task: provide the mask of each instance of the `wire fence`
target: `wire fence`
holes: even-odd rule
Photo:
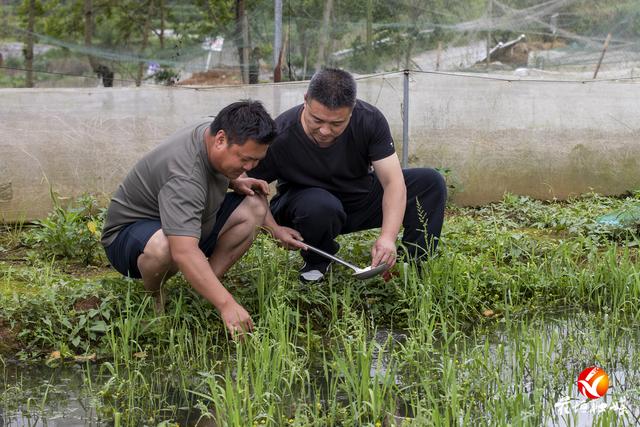
[[[358,97],[378,107],[388,120],[398,153],[407,167],[437,167],[447,175],[453,202],[465,205],[477,205],[501,199],[505,192],[528,195],[539,199],[562,198],[590,191],[618,194],[640,188],[640,147],[637,142],[640,131],[640,86],[634,80],[580,81],[509,80],[499,76],[438,72],[382,72],[357,78]],[[71,197],[85,192],[110,194],[136,160],[177,129],[202,117],[215,115],[225,105],[244,98],[260,99],[273,117],[302,102],[307,81],[272,84],[198,87],[171,87],[46,89],[6,89],[0,92],[0,140],[4,149],[0,161],[0,184],[11,187],[11,198],[0,199],[0,206],[5,219],[36,218],[49,211],[49,184],[62,196]],[[45,129],[32,123],[46,123]]]
[[[36,18],[33,30],[27,29],[25,13],[11,0],[1,13],[0,50],[4,58],[0,87],[24,86],[26,69],[34,70],[36,87],[68,87],[88,85],[91,76],[97,75],[88,57],[113,71],[116,85],[179,83],[208,85],[245,83],[245,72],[255,73],[254,82],[273,82],[275,68],[279,69],[283,80],[305,80],[320,66],[338,66],[361,76],[390,71],[476,73],[481,79],[483,74],[502,74],[506,80],[527,78],[533,80],[589,80],[599,73],[599,79],[636,79],[640,63],[640,6],[637,1],[559,0],[538,1],[528,0],[451,0],[444,9],[435,1],[404,0],[355,2],[283,0],[280,32],[276,33],[273,1],[257,0],[246,11],[246,28],[243,35],[232,10],[210,10],[191,2],[161,2],[146,0],[125,14],[126,2],[110,2],[110,18],[96,19],[92,43],[87,43],[83,31],[83,15],[74,2],[48,2]],[[26,66],[23,51],[28,37],[46,51],[36,55],[32,67]],[[165,81],[153,77],[160,70],[170,70],[175,74]],[[61,15],[66,12],[78,20],[72,27]],[[149,22],[144,20],[149,12],[143,5],[156,6]],[[139,67],[144,68],[143,79],[136,75]],[[130,20],[130,28],[123,25],[123,16]],[[282,52],[274,52],[274,45],[282,45]],[[276,64],[279,55],[283,59],[279,68]],[[146,35],[139,29],[146,23]],[[164,5],[160,15],[158,3]],[[210,70],[220,71],[207,76]]]
[[[164,47],[160,46],[157,17],[151,27],[149,47],[140,50],[141,32],[134,41],[117,42],[116,22],[96,22],[93,44],[87,46],[77,29],[54,33],[44,24],[61,12],[46,8],[29,32],[10,1],[0,13],[0,54],[0,88],[25,87],[25,75],[33,73],[36,90],[6,89],[0,91],[1,188],[0,205],[4,219],[36,218],[48,212],[49,184],[64,197],[86,192],[110,194],[134,161],[173,131],[201,116],[210,116],[229,103],[244,98],[260,99],[274,116],[302,102],[308,78],[318,66],[339,66],[355,74],[360,98],[378,107],[387,119],[404,165],[438,167],[447,177],[454,202],[471,206],[500,199],[505,191],[540,198],[562,198],[588,191],[616,194],[640,188],[639,94],[640,62],[640,5],[636,1],[554,0],[546,1],[450,0],[445,11],[432,6],[438,2],[407,0],[352,2],[333,0],[333,10],[324,15],[328,1],[305,1],[283,1],[281,72],[283,83],[273,83],[275,31],[272,2],[257,0],[247,12],[250,40],[238,35],[234,24],[208,25],[215,18],[199,16],[193,2],[166,2],[173,21],[167,21]],[[257,84],[243,84],[244,69],[240,62],[242,48],[258,49]],[[97,75],[90,58],[112,71],[110,83],[119,90],[103,88],[105,77]],[[35,38],[33,64],[28,68],[23,52],[27,37]],[[157,72],[170,69],[180,75],[178,81],[156,79]],[[207,50],[221,37],[221,51]],[[58,6],[81,4],[61,1]],[[32,123],[47,123],[45,130]],[[82,22],[82,15],[68,22]],[[70,18],[79,10],[68,9]],[[148,6],[152,0],[135,3]]]

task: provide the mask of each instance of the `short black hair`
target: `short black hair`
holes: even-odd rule
[[[210,126],[210,131],[211,135],[215,135],[219,130],[223,130],[227,135],[229,144],[243,145],[248,139],[252,139],[260,144],[269,145],[275,138],[277,133],[275,122],[266,111],[261,102],[252,100],[243,100],[233,103],[223,108],[216,116]]]
[[[329,109],[335,109],[345,107],[352,108],[356,102],[356,82],[352,75],[346,71],[334,68],[325,68],[315,73],[310,82],[307,91],[307,97],[317,101]]]

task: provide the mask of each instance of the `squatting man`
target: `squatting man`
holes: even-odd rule
[[[339,235],[380,227],[380,232],[371,249],[372,268],[384,262],[391,268],[397,261],[396,243],[400,228],[404,228],[401,247],[406,261],[415,263],[420,269],[422,260],[436,249],[443,222],[447,191],[445,181],[439,172],[430,168],[402,169],[394,145],[387,120],[376,107],[357,98],[355,79],[345,70],[327,68],[317,72],[310,81],[303,103],[276,117],[277,135],[263,161],[247,175],[270,182],[278,179],[277,193],[271,201],[266,223],[276,238],[290,246],[296,246],[300,237],[307,243],[332,254],[338,252],[339,246],[335,239]],[[324,280],[330,261],[308,250],[301,252],[304,264],[300,271],[300,280],[308,282]]]
[[[194,289],[218,309],[225,325],[234,337],[237,332],[252,330],[253,324],[249,314],[222,284],[220,280],[228,269],[249,249],[259,228],[263,225],[268,208],[265,196],[267,184],[251,178],[238,178],[254,167],[265,155],[276,134],[275,123],[258,101],[240,101],[223,108],[213,121],[202,121],[179,130],[138,161],[116,190],[109,204],[101,241],[112,266],[125,276],[142,279],[144,286],[155,298],[157,312],[164,310],[164,298],[161,285],[179,270]],[[302,243],[294,242],[290,248],[303,248]],[[226,192],[230,186],[235,192]]]

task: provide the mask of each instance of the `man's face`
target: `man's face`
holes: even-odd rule
[[[330,109],[319,102],[305,96],[305,100],[303,112],[301,118],[304,130],[317,144],[326,145],[333,143],[335,139],[341,135],[349,124],[352,110],[350,107],[342,107],[335,109]]]
[[[214,144],[215,157],[210,156],[210,160],[215,168],[229,179],[235,179],[244,173],[254,168],[260,160],[264,158],[268,149],[268,145],[258,143],[252,139],[248,139],[243,145],[229,143],[224,131],[219,131]]]

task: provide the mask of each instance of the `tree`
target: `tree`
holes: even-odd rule
[[[109,62],[93,53],[93,43],[96,25],[104,21],[110,14],[110,2],[106,0],[91,0],[77,1],[49,0],[46,5],[46,15],[43,19],[44,33],[49,36],[71,42],[79,42],[83,43],[88,61],[94,73],[101,78],[105,87],[113,86],[114,73]]]
[[[34,87],[34,77],[33,68],[34,50],[36,23],[36,19],[43,15],[43,8],[41,3],[36,0],[23,0],[18,10],[21,22],[26,29],[24,33],[25,45],[23,51],[23,55],[25,59],[25,65],[26,73],[25,86],[29,88]]]
[[[90,49],[93,43],[94,23],[94,7],[93,0],[84,0],[84,6],[83,10],[84,20],[84,43],[86,48]],[[102,80],[104,87],[113,87],[113,82],[114,72],[106,65],[102,63],[93,55],[89,52],[88,59],[92,69]]]
[[[325,0],[323,13],[322,30],[320,34],[320,40],[319,40],[317,56],[315,64],[315,72],[319,71],[321,67],[326,61],[325,54],[325,50],[328,43],[329,35],[329,24],[331,16],[333,9],[333,0]]]
[[[249,52],[250,48],[249,35],[249,29],[247,13],[246,14],[245,0],[236,0],[236,40],[238,48],[240,63],[240,67],[243,83],[248,83],[249,81],[248,69],[249,65]]]

